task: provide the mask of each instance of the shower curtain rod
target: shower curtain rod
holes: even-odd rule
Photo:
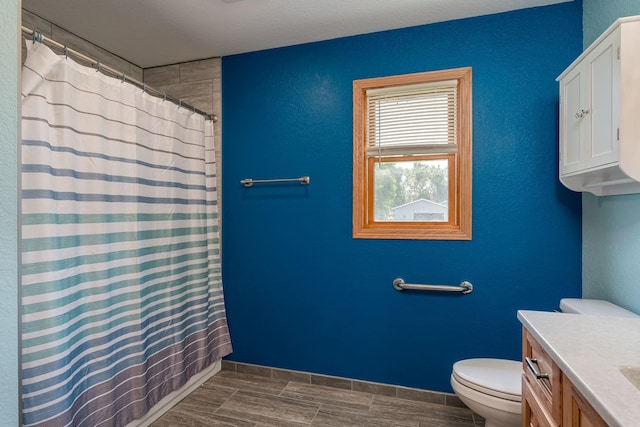
[[[41,33],[24,26],[21,31],[33,37],[33,41],[42,43],[46,42],[55,47],[63,50],[66,56],[73,55],[91,64],[97,71],[108,72],[114,76],[133,84],[154,96],[170,101],[182,108],[188,109],[198,114],[203,115],[206,119],[211,120],[215,123],[219,119],[216,115],[207,113],[176,98],[169,96],[164,92],[146,85],[146,84],[131,77],[120,71],[103,64],[96,60],[66,46],[50,38],[45,36]]]

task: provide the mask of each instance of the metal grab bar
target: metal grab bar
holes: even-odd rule
[[[395,290],[401,291],[406,289],[413,290],[439,291],[450,292],[460,292],[465,295],[471,293],[473,290],[473,286],[470,282],[464,281],[458,286],[442,285],[420,284],[411,284],[405,283],[403,279],[397,277],[393,282],[393,286]]]
[[[298,182],[302,185],[309,185],[310,181],[310,176],[303,176],[299,178],[293,178],[271,179],[253,179],[249,178],[241,180],[240,183],[246,187],[252,187],[256,183],[269,183],[292,182]]]

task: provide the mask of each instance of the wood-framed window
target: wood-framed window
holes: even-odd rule
[[[471,240],[472,164],[471,67],[359,80],[353,82],[354,127],[353,158],[353,238],[391,239]]]

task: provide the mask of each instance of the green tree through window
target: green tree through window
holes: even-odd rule
[[[377,162],[374,166],[375,186],[374,203],[375,221],[391,221],[395,220],[392,209],[422,199],[447,206],[448,200],[448,173],[447,162],[442,160],[425,160],[427,161],[404,162]]]

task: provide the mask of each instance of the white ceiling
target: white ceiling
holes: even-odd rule
[[[143,68],[272,48],[438,22],[565,2],[570,0],[108,0],[22,0],[24,8],[98,45]]]

